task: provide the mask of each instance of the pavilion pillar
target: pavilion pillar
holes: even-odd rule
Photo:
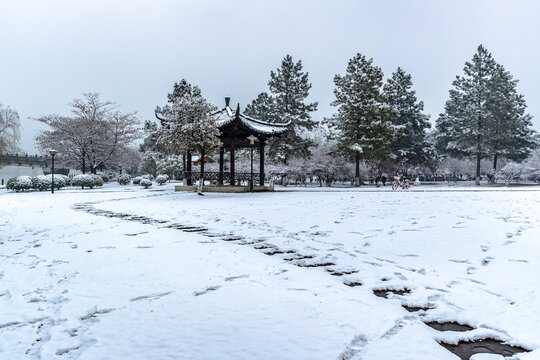
[[[231,175],[230,181],[230,185],[233,186],[235,185],[235,153],[234,142],[231,146],[230,151],[230,177]]]
[[[186,165],[187,179],[187,185],[192,185],[192,178],[191,174],[192,170],[192,158],[191,153],[189,150],[187,153]]]
[[[259,142],[259,158],[260,162],[259,167],[259,184],[260,186],[264,186],[264,181],[265,177],[264,170],[264,150],[265,142],[264,140]]]
[[[219,158],[219,170],[218,181],[218,185],[223,185],[223,181],[224,163],[224,150],[223,146],[220,147]]]

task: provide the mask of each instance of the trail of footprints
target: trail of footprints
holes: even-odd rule
[[[265,239],[249,240],[241,236],[219,234],[210,232],[206,227],[190,226],[176,223],[172,224],[164,220],[153,219],[149,217],[109,211],[95,208],[92,203],[81,203],[73,206],[75,210],[83,211],[94,215],[139,222],[145,224],[150,224],[180,230],[184,232],[196,232],[210,238],[218,238],[223,241],[233,242],[239,245],[251,245],[256,249],[269,256],[282,255],[283,260],[299,267],[308,268],[323,267],[332,276],[342,276],[357,273],[357,270],[339,271],[333,268],[336,264],[330,261],[317,261],[313,255],[306,255],[294,250],[283,250],[272,244],[265,242]],[[507,357],[519,353],[531,351],[521,347],[509,345],[498,339],[486,337],[472,341],[460,341],[456,344],[441,342],[439,344],[456,355],[461,359],[468,360],[473,354],[482,353],[497,354]],[[441,332],[449,331],[460,332],[466,332],[475,330],[472,326],[455,322],[435,322],[424,321],[425,325]],[[404,297],[412,292],[407,288],[400,289],[373,289],[374,296],[385,298]],[[404,309],[411,313],[416,313],[420,316],[424,315],[430,310],[434,308],[434,303],[426,306],[401,305]],[[367,342],[363,341],[356,341],[340,355],[340,359],[348,359],[354,354]],[[408,316],[404,318],[384,335],[392,336],[392,332],[397,332],[404,326],[403,322],[417,318]],[[221,286],[215,286],[194,293],[195,296],[200,296],[209,291],[217,290]],[[362,282],[345,280],[343,284],[350,287],[362,286]],[[382,278],[381,281],[389,281],[389,278]],[[139,234],[125,234],[129,236],[134,236]]]

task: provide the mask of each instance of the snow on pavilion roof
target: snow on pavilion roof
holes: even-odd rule
[[[217,111],[212,114],[215,118],[219,128],[222,128],[234,122],[236,119],[246,127],[260,134],[269,135],[277,135],[286,132],[290,123],[279,124],[266,122],[250,117],[239,112],[239,107],[235,113],[228,105],[222,109]]]

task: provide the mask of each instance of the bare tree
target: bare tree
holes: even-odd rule
[[[141,161],[141,155],[138,149],[134,147],[123,147],[114,152],[112,158],[108,161],[112,169],[121,173],[126,172],[133,175],[136,174],[138,168]]]
[[[14,110],[12,110],[9,106],[5,107],[0,103],[0,152],[18,151],[18,143],[20,139],[20,124],[19,117],[18,113]]]
[[[49,125],[51,129],[40,133],[36,138],[39,147],[43,150],[53,147],[63,154],[66,162],[79,164],[85,173],[87,165],[91,172],[95,174],[98,168],[107,164],[113,164],[115,159],[122,157],[116,156],[118,152],[127,151],[132,142],[140,136],[140,131],[137,126],[139,122],[134,112],[128,113],[122,113],[117,110],[118,105],[109,101],[101,101],[97,93],[86,93],[83,99],[76,99],[70,104],[72,113],[71,117],[52,115],[42,117],[36,120]]]

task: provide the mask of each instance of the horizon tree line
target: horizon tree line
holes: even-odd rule
[[[480,161],[489,158],[493,163],[492,170],[496,171],[501,158],[516,161],[523,160],[538,144],[538,137],[532,129],[532,116],[526,112],[526,100],[517,90],[517,81],[481,44],[470,62],[466,62],[462,73],[453,81],[444,110],[438,117],[432,130],[423,102],[417,99],[411,76],[399,66],[385,82],[382,68],[375,65],[373,60],[360,53],[350,59],[344,73],[334,76],[334,114],[320,121],[312,120],[319,103],[307,101],[312,85],[301,61],[286,55],[277,69],[271,71],[267,92],[260,93],[244,110],[247,115],[269,122],[290,124],[286,136],[269,140],[266,157],[277,166],[286,167],[304,159],[327,164],[329,158],[338,163],[350,162],[354,167],[354,184],[361,185],[361,168],[372,176],[385,168],[393,168],[405,175],[414,167],[434,169],[443,158],[476,159],[476,183],[480,181]],[[75,99],[71,104],[73,116],[45,115],[37,120],[51,126],[35,138],[40,149],[60,147],[67,161],[95,173],[98,168],[123,163],[122,155],[131,151],[130,162],[137,161],[132,144],[141,134],[135,113],[120,113],[113,102],[100,100],[98,94],[84,94],[83,100]],[[201,89],[182,79],[167,97],[167,104],[154,110],[161,120],[159,124],[147,120],[144,125],[145,138],[139,148],[142,158],[140,169],[174,175],[190,169],[186,156],[194,153],[210,155],[219,143],[213,139],[220,133],[207,115],[215,109],[202,95]],[[12,109],[2,107],[0,117],[0,150],[17,141],[18,115]]]

